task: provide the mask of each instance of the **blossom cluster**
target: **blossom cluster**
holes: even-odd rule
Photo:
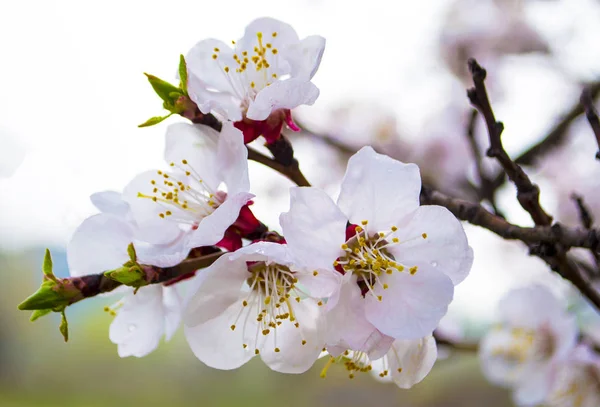
[[[124,297],[107,310],[115,316],[108,335],[121,356],[143,356],[155,350],[163,336],[168,340],[182,323],[189,347],[200,361],[216,369],[235,369],[257,356],[271,369],[285,373],[300,373],[309,369],[319,357],[328,357],[326,368],[337,362],[347,368],[349,376],[369,371],[406,389],[425,378],[438,357],[433,333],[452,300],[455,286],[467,277],[474,257],[461,224],[445,207],[420,205],[421,177],[417,165],[403,163],[364,147],[350,158],[337,201],[315,187],[291,187],[289,210],[280,215],[279,233],[271,231],[253,215],[246,144],[262,136],[268,145],[277,141],[285,124],[296,131],[290,109],[315,102],[320,92],[311,81],[320,64],[326,41],[318,35],[300,39],[291,26],[267,17],[250,22],[242,38],[229,44],[213,39],[199,41],[186,56],[186,93],[202,114],[215,114],[223,123],[220,131],[202,124],[178,123],[167,126],[164,155],[166,167],[141,173],[126,185],[122,193],[103,191],[90,197],[100,213],[85,220],[76,231],[68,247],[68,262],[72,277],[118,269],[128,262],[163,268],[174,267],[187,259],[217,252],[223,253],[213,264],[161,284],[133,284],[120,290]]]
[[[485,335],[481,342],[480,356],[483,372],[492,383],[512,389],[515,403],[520,406],[535,406],[542,403],[551,407],[564,407],[568,406],[591,407],[600,405],[600,356],[589,342],[582,338],[577,328],[575,315],[568,313],[563,305],[546,287],[534,285],[509,292],[499,303],[499,323]]]

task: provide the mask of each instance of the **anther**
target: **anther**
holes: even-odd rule
[[[232,326],[230,327],[232,331],[234,331],[236,327],[235,323],[234,325],[230,325]]]

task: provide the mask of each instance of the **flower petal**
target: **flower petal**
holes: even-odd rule
[[[197,104],[198,108],[202,113],[207,114],[214,112],[222,116],[225,120],[236,121],[242,120],[242,111],[239,99],[229,94],[207,89],[206,85],[195,75],[190,73],[188,77],[188,93],[192,101]]]
[[[124,304],[111,324],[109,331],[109,339],[118,346],[118,352],[121,357],[133,356],[140,357],[144,356],[156,349],[165,329],[162,290],[162,285],[150,285],[139,289],[136,294],[132,293],[124,297]]]
[[[272,370],[283,373],[302,373],[308,370],[318,358],[325,344],[324,333],[324,319],[320,308],[314,299],[305,299],[294,306],[294,314],[299,324],[298,328],[287,321],[275,329],[275,332],[268,335],[260,353],[262,359]]]
[[[236,94],[231,81],[224,70],[225,66],[232,67],[238,66],[233,58],[233,51],[229,46],[220,40],[212,39],[206,39],[197,43],[188,53],[185,58],[189,75],[200,79],[206,88],[217,90],[217,91],[234,95]],[[194,89],[187,89],[193,92]],[[218,57],[214,58],[215,54]]]
[[[268,17],[262,17],[252,21],[246,28],[243,36],[236,44],[236,50],[253,50],[255,46],[259,47],[258,38],[258,33],[261,33],[263,44],[271,43],[273,48],[283,48],[287,45],[299,42],[299,38],[292,26],[279,20]]]
[[[327,330],[326,341],[328,347],[340,347],[357,351],[371,352],[379,343],[383,338],[374,326],[369,322],[365,316],[365,304],[355,278],[353,277],[340,288],[338,300],[334,307],[329,309],[326,315],[327,321]]]
[[[166,133],[166,138],[164,158],[168,165],[172,163],[183,172],[188,170],[192,172],[191,177],[197,180],[200,179],[215,191],[223,180],[219,175],[218,168],[218,156],[217,158],[219,132],[207,126],[201,125],[194,125],[187,123],[176,123],[168,126]],[[183,164],[184,159],[188,164]]]
[[[395,272],[380,279],[389,287],[384,290],[382,285],[375,285],[372,295],[369,291],[365,296],[366,308],[366,317],[373,325],[383,333],[397,339],[416,339],[421,338],[431,333],[445,314],[453,297],[454,287],[451,280],[446,276],[430,266],[424,265],[418,267],[418,271],[413,275],[406,270],[402,272]],[[381,296],[381,301],[376,297]]]
[[[530,286],[513,290],[500,300],[498,308],[499,312],[500,322],[513,326],[537,329],[542,324],[553,319],[557,315],[561,315],[565,313],[565,308],[551,292],[546,287],[539,285]]]
[[[218,141],[217,163],[217,167],[219,174],[219,178],[225,182],[228,194],[236,194],[242,192],[248,192],[250,188],[247,157],[248,151],[244,143],[244,138],[242,132],[233,126],[232,122],[224,122]]]
[[[118,192],[114,191],[103,191],[91,195],[90,199],[95,207],[103,213],[107,213],[126,218],[129,212],[129,206],[122,198],[122,194]]]
[[[194,327],[205,323],[210,320],[221,317],[230,307],[237,306],[238,311],[242,306],[240,298],[242,287],[249,275],[245,259],[231,260],[232,254],[225,254],[209,267],[201,272],[190,284],[190,288],[186,301],[186,308],[183,316],[184,324],[189,327]],[[228,324],[227,330],[231,329]]]
[[[290,190],[290,211],[280,214],[280,221],[286,240],[293,255],[305,266],[320,269],[331,269],[333,263],[342,253],[341,246],[345,241],[346,218],[340,211],[328,195],[316,188],[308,187],[295,187]]]
[[[314,35],[305,38],[299,42],[286,47],[282,52],[282,56],[290,63],[291,69],[290,73],[292,77],[308,80],[312,79],[319,67],[325,47],[326,41],[322,36]]]
[[[189,244],[189,234],[185,234],[181,231],[181,237],[168,244],[153,245],[149,244],[144,244],[140,242],[136,242],[136,252],[139,262],[143,264],[152,265],[159,267],[169,267],[177,265],[187,257],[191,247]]]
[[[392,348],[387,355],[389,363],[389,369],[393,380],[397,386],[404,389],[408,389],[423,380],[431,370],[437,358],[437,351],[436,342],[431,334],[423,338],[414,340],[397,340],[392,344]]]
[[[399,238],[399,244],[392,245],[387,248],[397,260],[405,264],[418,263],[428,263],[449,277],[455,285],[464,280],[468,274],[473,260],[473,253],[468,244],[466,235],[461,224],[452,213],[442,206],[422,206],[397,224],[399,230],[390,236]]]
[[[254,346],[249,346],[245,348],[242,346],[246,341],[243,329],[230,330],[230,326],[236,319],[240,310],[240,304],[234,303],[226,309],[218,317],[208,320],[201,324],[189,326],[186,322],[184,328],[185,336],[193,352],[197,358],[207,365],[214,368],[226,370],[235,369],[241,366],[251,359],[254,355]],[[247,331],[255,332],[257,329],[255,318],[250,317],[246,319],[247,321],[246,325]]]
[[[339,287],[342,283],[342,275],[336,271],[330,269],[310,270],[306,269],[301,272],[296,273],[296,278],[297,276],[299,286],[311,296],[315,298],[326,298],[331,296]]]
[[[99,214],[88,218],[78,227],[67,247],[67,258],[70,276],[80,276],[99,273],[117,268],[128,260],[127,247],[133,240],[133,229],[128,223],[116,216],[107,214]]]
[[[177,285],[163,286],[163,297],[162,297],[165,325],[165,338],[168,342],[170,340],[181,323],[183,308],[183,304],[178,289],[182,287],[180,286],[187,283],[178,283]]]
[[[538,364],[535,369],[531,369],[529,374],[525,376],[517,384],[513,396],[516,405],[521,406],[534,406],[544,402],[551,389],[553,373],[551,366],[543,364]]]
[[[292,109],[302,105],[313,105],[319,95],[319,89],[311,82],[297,78],[291,78],[289,79],[277,81],[259,91],[254,100],[251,100],[247,113],[247,117],[252,120],[261,121],[267,119],[272,112],[279,109]]]
[[[388,230],[406,215],[411,213],[419,207],[419,197],[421,186],[419,170],[415,164],[405,164],[389,157],[375,152],[371,147],[364,147],[350,158],[342,184],[338,202],[340,208],[353,224],[358,224],[367,219],[373,232]]]
[[[159,182],[157,171],[147,171],[136,176],[125,188],[123,194],[123,198],[129,205],[131,209],[131,214],[137,225],[136,238],[150,243],[161,244],[166,244],[171,242],[179,236],[181,231],[177,224],[168,219],[159,218],[159,214],[164,211],[164,207],[159,203],[154,201],[148,197],[153,195],[154,186],[151,181]],[[139,197],[140,193],[145,197]]]
[[[255,195],[245,192],[241,192],[237,194],[228,196],[224,203],[219,206],[213,213],[203,219],[196,230],[191,233],[189,244],[191,248],[212,245],[222,240],[226,229],[233,224],[238,217],[241,209]]]

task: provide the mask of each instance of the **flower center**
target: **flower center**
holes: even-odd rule
[[[262,32],[256,32],[256,41],[252,49],[236,49],[233,55],[233,66],[228,65],[227,62],[222,62],[220,56],[221,51],[218,47],[213,49],[212,59],[219,65],[219,67],[226,77],[231,87],[236,95],[242,102],[243,107],[247,108],[248,101],[253,99],[259,91],[268,86],[278,79],[278,73],[279,69],[278,64],[279,60],[278,56],[279,50],[270,42],[278,36],[277,32],[273,32],[265,37]],[[236,41],[231,41],[234,45]]]
[[[383,295],[375,293],[375,288],[380,287],[385,290],[389,288],[389,280],[385,277],[397,272],[403,272],[407,268],[398,262],[389,251],[389,247],[403,243],[395,234],[399,229],[394,225],[387,232],[370,233],[367,229],[368,221],[362,220],[362,226],[354,226],[354,233],[341,247],[345,254],[332,263],[337,270],[346,273],[356,274],[358,283],[361,288],[363,296],[369,293],[381,301]],[[419,269],[416,265],[408,268],[410,275],[415,275]],[[424,233],[417,238],[426,239],[428,234]],[[415,240],[415,237],[404,242]]]
[[[292,324],[302,332],[300,322],[297,320],[293,305],[301,303],[305,299],[300,296],[304,294],[296,285],[297,279],[292,271],[286,266],[278,264],[267,264],[263,262],[256,262],[248,265],[249,276],[246,281],[250,289],[241,302],[242,306],[234,322],[230,327],[232,331],[236,329],[241,320],[243,320],[242,327],[245,333],[248,319],[253,317],[258,322],[255,334],[255,354],[259,354],[259,348],[263,347],[268,335],[274,335],[274,352],[281,352],[277,342],[277,329],[284,324]],[[301,345],[308,343],[301,334]],[[242,347],[247,348],[248,344],[244,343]]]
[[[554,351],[554,341],[552,336],[548,330],[543,328],[538,330],[519,328],[514,328],[510,330],[511,340],[509,346],[499,346],[493,350],[492,355],[496,357],[503,357],[508,363],[521,364],[528,362],[539,362],[549,359]]]
[[[340,355],[336,357],[331,356],[319,375],[323,378],[326,377],[328,369],[334,364],[338,364],[343,365],[348,372],[348,377],[351,379],[355,377],[355,373],[361,373],[368,372],[372,370],[371,362],[366,352],[358,351],[354,351],[346,350]]]
[[[161,219],[169,218],[179,223],[188,224],[195,226],[205,217],[209,215],[222,204],[225,198],[225,194],[219,191],[215,191],[203,181],[199,174],[188,164],[187,160],[183,159],[180,164],[170,163],[170,167],[176,167],[184,173],[185,177],[171,174],[161,171],[157,171],[158,178],[150,180],[152,188],[152,193],[147,195],[138,191],[138,197],[152,200],[166,209],[158,214]]]

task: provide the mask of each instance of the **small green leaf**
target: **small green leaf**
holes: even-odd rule
[[[144,278],[144,274],[139,266],[135,265],[136,266],[125,266],[114,270],[106,271],[104,274],[108,277],[125,285],[135,287],[139,287],[147,284]]]
[[[187,84],[188,80],[187,71],[187,65],[185,59],[183,55],[180,55],[179,71],[180,81],[180,87],[182,91],[183,89],[184,94],[187,95]]]
[[[67,319],[66,316],[64,309],[61,313],[61,322],[59,328],[59,330],[63,337],[65,342],[67,342],[69,338],[68,325]]]
[[[55,289],[57,282],[50,280],[45,280],[38,290],[24,301],[18,305],[18,309],[23,310],[39,310],[52,309],[54,308],[68,305],[69,301],[67,298]]]
[[[149,119],[145,122],[139,125],[137,126],[141,128],[144,127],[149,127],[160,123],[172,115],[174,114],[172,113],[169,114],[165,116],[156,116]]]
[[[171,94],[177,94],[177,97],[181,96],[181,90],[173,85],[155,76],[145,73],[150,83],[154,90],[161,99],[166,102],[173,104],[174,100]]]
[[[42,267],[43,274],[47,277],[53,280],[55,279],[55,277],[53,273],[53,264],[51,255],[49,249],[46,249]]]
[[[131,261],[134,262],[136,262],[137,261],[137,257],[134,245],[132,244],[134,243],[130,243],[127,248],[127,252]]]
[[[52,309],[43,309],[41,310],[34,310],[31,315],[30,320],[32,322],[33,322],[40,318],[52,312]]]

